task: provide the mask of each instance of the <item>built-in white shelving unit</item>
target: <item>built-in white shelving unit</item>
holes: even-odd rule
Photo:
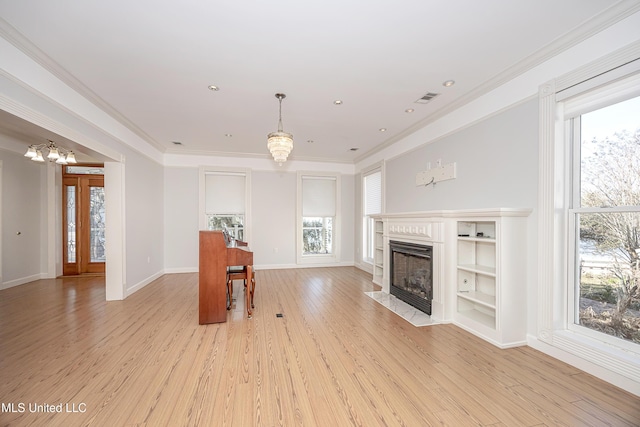
[[[374,255],[373,278],[373,282],[381,286],[382,286],[384,270],[384,258],[383,260],[384,252],[384,222],[380,219],[376,219],[374,222]]]
[[[496,327],[496,223],[492,221],[467,222],[457,221],[458,232],[457,243],[457,312],[491,328]]]
[[[464,218],[456,220],[456,254],[456,285],[454,322],[460,326],[500,347],[510,347],[524,344],[526,340],[526,307],[525,303],[526,283],[526,231],[524,218],[514,216],[494,217]]]

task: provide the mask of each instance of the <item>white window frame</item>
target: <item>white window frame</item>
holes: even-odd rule
[[[618,375],[614,380],[620,384],[628,380],[640,382],[640,356],[621,346],[611,345],[608,341],[569,327],[570,311],[573,301],[570,290],[574,285],[573,277],[575,273],[571,253],[575,252],[571,229],[574,221],[569,221],[569,210],[571,198],[572,160],[572,144],[567,142],[571,131],[566,124],[563,101],[600,86],[640,71],[640,42],[636,42],[605,57],[568,74],[557,78],[541,86],[539,91],[540,119],[538,225],[538,264],[537,333],[535,337],[544,349],[566,360],[592,370],[597,375],[613,381],[610,372]]]
[[[360,243],[361,245],[361,261],[372,269],[373,267],[374,259],[367,256],[369,248],[374,248],[375,242],[371,235],[368,228],[369,225],[373,226],[371,217],[365,213],[366,211],[366,203],[365,178],[370,175],[379,172],[381,177],[380,192],[381,190],[380,199],[381,206],[379,214],[383,214],[385,208],[384,197],[385,193],[384,188],[384,180],[385,176],[384,171],[384,160],[361,170],[361,214],[361,228],[362,238]]]
[[[588,91],[583,95],[573,100],[569,99],[562,103],[563,118],[565,119],[565,140],[570,149],[568,161],[571,165],[569,174],[570,186],[570,202],[567,210],[568,236],[568,270],[567,329],[633,353],[640,353],[640,345],[576,324],[577,312],[578,285],[580,280],[578,249],[576,245],[579,239],[577,220],[577,215],[592,213],[611,213],[638,212],[640,208],[627,206],[602,208],[580,206],[581,190],[580,184],[581,180],[581,128],[582,114],[600,109],[633,98],[640,96],[640,71],[627,79],[607,85],[597,90]],[[567,101],[581,108],[572,114],[567,108]]]
[[[232,175],[243,174],[245,177],[245,206],[243,232],[245,241],[251,242],[251,169],[217,167],[211,166],[199,166],[199,230],[208,230],[206,206],[206,174],[213,174]]]
[[[296,252],[297,264],[303,265],[307,264],[314,265],[334,265],[340,262],[341,234],[341,177],[339,173],[311,172],[297,171],[297,201],[296,224]],[[334,178],[336,183],[336,198],[335,205],[336,215],[333,221],[333,234],[332,239],[333,249],[331,254],[304,254],[303,235],[302,229],[303,225],[302,206],[303,208],[302,181],[304,177]]]

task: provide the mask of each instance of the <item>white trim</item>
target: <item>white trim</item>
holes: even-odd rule
[[[325,266],[336,265],[340,263],[341,231],[341,219],[342,215],[341,202],[341,177],[340,173],[324,172],[297,171],[297,193],[296,224],[296,261],[299,266],[307,265],[320,266]],[[302,180],[304,176],[335,178],[336,182],[336,203],[335,207],[336,213],[335,220],[333,224],[333,236],[332,240],[333,246],[333,254],[303,255],[302,210]]]
[[[126,299],[126,234],[125,226],[126,222],[125,209],[125,164],[118,162],[104,162],[104,171],[105,204],[107,224],[105,231],[105,244],[106,258],[105,270],[106,301]]]
[[[311,268],[350,267],[355,267],[355,265],[352,261],[344,262],[329,263],[307,264],[257,264],[253,266],[256,271],[265,270],[293,269],[306,268]]]
[[[8,289],[14,287],[18,286],[38,280],[46,279],[45,274],[33,274],[35,275],[28,276],[21,278],[16,279],[6,282],[0,284],[0,290]]]
[[[139,282],[133,286],[125,290],[125,298],[126,298],[137,292],[151,283],[156,280],[163,276],[164,272],[158,272]]]
[[[562,103],[558,103],[556,95],[563,90],[619,67],[640,57],[640,40],[574,71],[547,82],[539,88],[540,136],[539,153],[538,250],[539,273],[536,335],[528,338],[529,345],[577,366],[600,367],[588,372],[640,396],[640,361],[637,356],[620,349],[569,331],[567,327],[567,282],[570,275],[567,269],[568,242],[566,209],[569,205],[571,195],[568,187],[570,172],[570,146],[564,142],[566,134]]]
[[[42,212],[46,215],[45,222],[46,228],[42,235],[42,241],[46,242],[46,270],[43,275],[47,278],[54,278],[58,276],[58,271],[56,271],[57,259],[60,252],[61,245],[56,238],[58,228],[61,224],[61,206],[57,203],[58,197],[56,182],[56,165],[52,162],[48,162],[46,166],[46,196],[45,194],[46,203]]]
[[[191,273],[195,273],[199,272],[199,267],[195,266],[196,267],[189,267],[169,268],[165,268],[163,272],[163,274],[172,274]]]
[[[49,117],[22,104],[0,93],[0,109],[10,113],[26,121],[36,125],[90,149],[109,158],[120,162],[124,156],[116,151]]]
[[[251,193],[252,183],[251,179],[252,171],[250,168],[239,168],[219,166],[199,165],[199,200],[198,213],[199,221],[199,230],[206,230],[207,224],[206,201],[206,174],[222,174],[237,175],[242,174],[245,178],[245,201],[244,224],[244,237],[245,241],[251,241]]]

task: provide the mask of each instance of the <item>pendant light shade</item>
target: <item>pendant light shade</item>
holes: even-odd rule
[[[75,154],[71,151],[61,147],[58,147],[53,141],[49,140],[47,143],[32,145],[29,146],[24,156],[36,162],[45,162],[45,158],[43,155],[43,150],[49,150],[46,159],[52,162],[65,165],[68,164],[76,164]]]
[[[293,148],[293,135],[282,130],[282,116],[281,112],[282,100],[287,96],[284,94],[278,93],[274,96],[279,100],[279,118],[278,131],[274,132],[268,134],[268,148],[274,159],[280,166],[286,161],[288,156]]]

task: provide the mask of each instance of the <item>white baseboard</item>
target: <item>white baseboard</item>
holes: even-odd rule
[[[164,270],[164,274],[171,274],[190,273],[196,273],[199,271],[198,267],[181,267],[179,268],[168,268]]]
[[[589,374],[599,378],[631,393],[640,397],[640,382],[617,373],[611,370],[589,361],[584,358],[577,356],[555,346],[546,343],[540,340],[535,335],[527,335],[527,344],[531,347],[581,370]]]
[[[38,280],[45,279],[47,278],[46,274],[42,273],[18,279],[10,280],[12,281],[3,282],[0,286],[0,290],[2,290],[10,288],[21,285]]]
[[[163,271],[156,273],[133,286],[125,289],[125,299],[136,292],[143,288],[155,280],[161,277],[164,273]]]
[[[338,267],[345,267],[354,266],[354,262],[343,262],[341,263],[313,264],[284,264],[276,265],[278,264],[260,265],[254,265],[254,270],[265,270],[288,269],[311,268]]]

